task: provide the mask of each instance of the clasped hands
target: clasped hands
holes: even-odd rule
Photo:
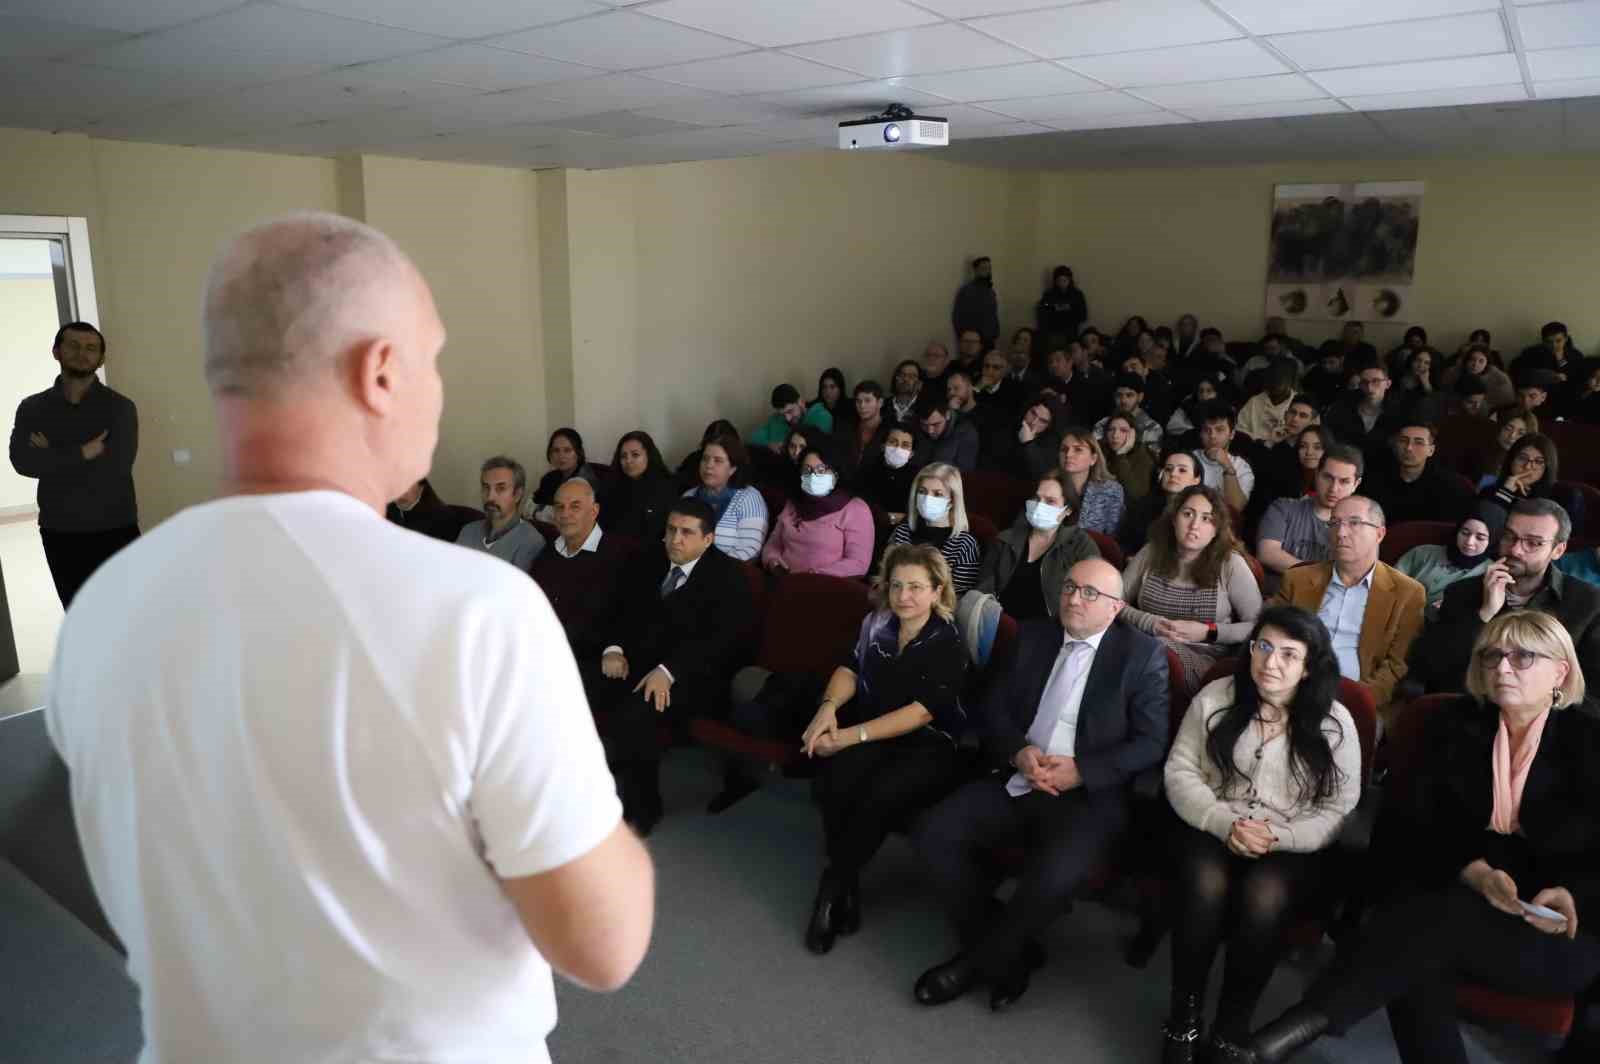
[[[848,733],[839,730],[836,707],[830,700],[824,700],[803,733],[801,740],[802,751],[809,757],[831,757],[853,743],[848,737]]]
[[[659,713],[670,707],[673,680],[662,667],[658,666],[648,672],[633,689],[634,693],[642,692],[646,701]],[[601,661],[602,675],[610,679],[625,679],[629,671],[628,662],[624,654],[614,651],[603,654]]]
[[[1013,760],[1014,766],[1022,775],[1032,789],[1055,796],[1082,786],[1083,782],[1075,757],[1064,755],[1049,755],[1036,746],[1030,745],[1020,750]]]
[[[1247,818],[1238,818],[1233,823],[1225,845],[1235,855],[1249,859],[1254,859],[1270,853],[1276,845],[1278,841],[1269,822]]]
[[[1564,934],[1570,939],[1574,939],[1579,928],[1574,898],[1565,887],[1552,887],[1542,890],[1531,899],[1531,904],[1546,907],[1562,914],[1564,922],[1555,921],[1524,911],[1520,902],[1518,888],[1512,877],[1504,870],[1496,869],[1481,859],[1463,869],[1461,879],[1464,884],[1477,891],[1498,911],[1518,917],[1545,934]]]

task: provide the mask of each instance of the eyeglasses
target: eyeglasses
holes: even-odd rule
[[[1519,672],[1525,671],[1532,667],[1536,659],[1550,657],[1547,655],[1521,648],[1506,650],[1495,648],[1486,648],[1479,651],[1477,655],[1479,665],[1490,672],[1498,669],[1502,660],[1509,659],[1512,669]]]
[[[1115,602],[1124,601],[1117,596],[1102,591],[1092,586],[1079,585],[1069,580],[1062,585],[1061,594],[1063,599],[1070,599],[1075,595],[1080,596],[1085,604],[1092,604],[1103,597]]]
[[[931,589],[931,585],[925,583],[913,582],[890,581],[888,586],[891,593],[897,594],[906,591],[916,594],[920,594]]]
[[[1325,523],[1330,532],[1338,532],[1342,527],[1347,528],[1352,532],[1357,532],[1361,526],[1376,528],[1383,527],[1376,523],[1356,518],[1331,518]]]
[[[1279,647],[1264,639],[1257,639],[1249,642],[1249,649],[1258,657],[1270,659],[1276,655],[1285,665],[1292,666],[1302,662],[1305,656],[1301,651],[1287,647]]]
[[[1500,540],[1503,550],[1519,545],[1525,550],[1532,552],[1539,552],[1549,545],[1549,541],[1539,537],[1522,536],[1507,528],[1501,535]]]

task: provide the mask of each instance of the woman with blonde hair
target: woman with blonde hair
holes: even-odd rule
[[[959,701],[967,655],[954,620],[956,600],[950,568],[938,550],[928,545],[902,544],[889,547],[874,581],[874,610],[865,617],[849,663],[837,667],[801,740],[806,756],[822,759],[814,791],[822,816],[827,858],[805,938],[807,948],[818,955],[830,951],[837,934],[853,934],[860,926],[859,872],[880,847],[890,830],[943,796],[958,778],[957,742],[966,717]]]
[[[1467,1059],[1455,1017],[1455,985],[1465,982],[1522,995],[1593,998],[1600,976],[1600,878],[1594,873],[1596,840],[1600,838],[1600,722],[1578,707],[1586,684],[1570,637],[1558,620],[1540,611],[1518,610],[1486,623],[1475,642],[1465,682],[1469,694],[1434,710],[1415,748],[1415,763],[1390,775],[1373,861],[1399,888],[1299,1004],[1255,1034],[1230,1060],[1280,1062],[1325,1032],[1340,1032],[1385,1005],[1403,1064],[1463,1064]],[[1579,1025],[1566,1049],[1574,1061],[1600,1059],[1593,1032]]]
[[[944,463],[931,463],[918,472],[912,483],[904,520],[894,527],[888,540],[889,546],[906,545],[926,545],[938,550],[949,567],[954,594],[958,597],[973,587],[978,578],[981,553],[976,539],[969,529],[961,473],[955,466]]]
[[[1073,427],[1063,430],[1059,453],[1059,466],[1067,474],[1067,482],[1064,486],[1067,504],[1072,510],[1076,524],[1085,530],[1115,535],[1121,521],[1125,499],[1124,487],[1110,474],[1100,445],[1089,428]]]

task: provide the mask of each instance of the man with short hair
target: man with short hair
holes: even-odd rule
[[[883,415],[884,390],[878,382],[869,379],[858,382],[852,393],[856,416],[851,425],[849,436],[846,440],[848,466],[853,470],[864,466],[883,445],[883,437],[890,423]]]
[[[1021,381],[1014,384],[1010,372],[1007,357],[996,350],[984,354],[981,360],[979,376],[974,383],[980,402],[994,401],[1014,407],[1021,401],[1021,393],[1029,377],[1025,355]]]
[[[1456,385],[1456,393],[1458,400],[1457,412],[1478,419],[1489,419],[1492,413],[1489,402],[1487,383],[1480,375],[1467,375]]]
[[[1319,463],[1315,494],[1301,498],[1281,498],[1268,508],[1259,526],[1257,556],[1267,573],[1280,575],[1299,565],[1326,560],[1329,550],[1328,523],[1337,504],[1355,494],[1363,480],[1364,458],[1360,451],[1348,446],[1339,445],[1329,449]]]
[[[1134,421],[1140,442],[1154,452],[1160,452],[1164,428],[1143,409],[1145,379],[1135,374],[1127,372],[1117,375],[1114,394],[1115,412],[1125,415]],[[1103,440],[1107,423],[1111,414],[1094,423],[1093,432],[1096,440]]]
[[[1285,575],[1270,604],[1298,606],[1316,614],[1328,630],[1342,677],[1367,685],[1380,709],[1391,703],[1396,685],[1407,675],[1407,655],[1422,626],[1427,594],[1420,583],[1378,560],[1379,546],[1387,530],[1383,509],[1367,497],[1354,494],[1335,505],[1329,525],[1330,560],[1293,567]]]
[[[72,786],[73,816],[94,888],[123,947],[143,1012],[144,1058],[151,1061],[398,1060],[541,1061],[557,1014],[551,967],[584,987],[617,989],[645,955],[653,917],[653,875],[648,853],[624,826],[572,656],[534,582],[491,559],[397,529],[382,510],[431,468],[444,394],[437,362],[446,337],[424,279],[389,238],[351,219],[309,212],[265,222],[228,242],[206,277],[202,326],[205,373],[220,430],[221,498],[182,511],[108,562],[65,617],[45,717]]]
[[[904,360],[896,367],[892,380],[891,407],[883,412],[896,424],[913,424],[922,389],[923,380],[919,364],[911,360]],[[941,401],[944,397],[941,391],[938,396]]]
[[[925,354],[925,375],[930,381],[953,369],[967,369],[975,372],[985,348],[980,335],[975,329],[965,329],[957,336],[957,357],[953,362],[948,351],[943,344],[931,341]],[[935,360],[932,356],[934,347],[944,351],[945,368],[937,372],[934,371]]]
[[[1547,403],[1560,387],[1560,382],[1556,373],[1547,369],[1519,369],[1516,376],[1516,402],[1500,412],[1500,420],[1503,424],[1509,417],[1518,416],[1523,418],[1529,433],[1540,432],[1540,416],[1549,416],[1553,412]]]
[[[623,578],[623,605],[599,663],[603,680],[596,695],[605,707],[607,745],[618,779],[624,818],[646,837],[664,815],[659,780],[661,750],[658,739],[658,721],[686,719],[691,713],[707,713],[720,705],[754,615],[749,584],[738,562],[714,547],[716,516],[708,503],[688,495],[670,507],[663,544],[644,547]]]
[[[1049,926],[1129,823],[1133,778],[1163,760],[1168,739],[1168,660],[1161,642],[1115,620],[1124,605],[1121,575],[1112,565],[1096,557],[1074,564],[1061,588],[1059,618],[1023,622],[1010,668],[992,685],[982,706],[983,757],[998,773],[962,787],[922,817],[914,829],[914,841],[960,938],[961,953],[924,973],[914,986],[918,1002],[930,1006],[952,1001],[980,982],[989,985],[991,1008],[999,1012],[1015,1003],[1028,988],[1030,944]],[[1008,903],[996,914],[987,864],[995,849],[1021,848],[1023,856],[1017,886]]]
[[[957,338],[966,329],[976,330],[981,338],[981,350],[986,351],[994,347],[999,335],[998,300],[993,284],[991,259],[987,256],[979,256],[972,260],[973,278],[958,290],[952,310],[952,325]]]
[[[612,636],[621,602],[620,587],[624,570],[638,544],[620,534],[604,532],[598,524],[601,508],[593,485],[581,475],[566,480],[557,490],[553,502],[554,522],[559,534],[552,544],[533,561],[530,572],[551,603],[581,669],[593,675],[606,640]]]
[[[1165,371],[1165,353],[1171,345],[1158,339],[1152,348],[1149,359],[1134,353],[1123,358],[1118,375],[1128,373],[1139,377],[1142,382],[1142,394],[1141,407],[1159,424],[1163,425],[1171,418],[1174,407],[1172,386]]]
[[[790,434],[801,425],[813,426],[824,434],[833,432],[833,417],[820,401],[807,408],[798,390],[793,385],[785,383],[774,387],[770,396],[771,413],[766,421],[750,434],[748,441],[749,447],[764,447],[774,454],[781,454]]]
[[[1329,340],[1321,346],[1317,364],[1306,372],[1300,382],[1301,390],[1313,396],[1320,408],[1327,408],[1343,396],[1347,389],[1347,375],[1345,367],[1345,351],[1337,340]]]
[[[1426,692],[1463,691],[1472,648],[1483,625],[1508,610],[1534,609],[1554,616],[1570,633],[1585,675],[1600,675],[1600,589],[1565,574],[1555,563],[1566,554],[1573,526],[1565,509],[1549,499],[1520,499],[1511,510],[1499,542],[1499,557],[1490,563],[1481,579],[1459,581],[1446,588],[1437,618],[1417,646],[1411,663]]]
[[[105,561],[139,537],[137,506],[132,471],[138,447],[138,414],[134,402],[100,381],[97,375],[106,358],[106,340],[94,325],[75,321],[58,328],[51,350],[62,371],[51,388],[24,398],[17,409],[10,441],[10,461],[18,475],[40,481],[36,495],[41,542],[63,608],[70,607],[79,589]]]
[[[1348,320],[1343,324],[1339,344],[1346,368],[1356,365],[1364,365],[1378,360],[1378,353],[1375,347],[1364,339],[1364,324],[1357,320]]]
[[[1513,369],[1519,372],[1526,372],[1530,370],[1547,370],[1556,374],[1559,381],[1569,384],[1580,378],[1576,367],[1586,358],[1571,342],[1567,326],[1561,321],[1551,321],[1542,326],[1540,342],[1524,349],[1513,364]]]
[[[1442,468],[1433,460],[1437,443],[1437,427],[1431,424],[1407,420],[1393,435],[1391,456],[1367,477],[1363,492],[1381,505],[1392,525],[1417,521],[1446,521],[1456,524],[1466,516],[1475,496],[1465,479]]]
[[[1246,508],[1255,480],[1253,469],[1247,460],[1231,452],[1235,423],[1233,411],[1223,403],[1214,403],[1199,409],[1198,414],[1201,447],[1194,452],[1201,466],[1202,479],[1206,485],[1220,492],[1228,505],[1241,512]]]
[[[544,537],[532,524],[522,519],[520,512],[526,489],[526,472],[521,464],[507,455],[490,457],[482,464],[480,482],[485,518],[470,522],[461,529],[456,539],[457,544],[488,553],[507,561],[526,574],[546,545]]]
[[[1360,369],[1358,391],[1353,395],[1346,395],[1334,403],[1324,414],[1323,422],[1340,442],[1359,447],[1367,457],[1368,463],[1375,466],[1381,461],[1402,415],[1387,400],[1392,382],[1386,369],[1380,364],[1372,364]]]
[[[1238,416],[1238,431],[1255,440],[1270,446],[1287,438],[1289,430],[1287,419],[1289,408],[1295,397],[1296,372],[1293,364],[1286,359],[1280,359],[1266,369],[1264,390],[1246,401]]]
[[[976,468],[980,444],[979,434],[976,425],[970,420],[929,399],[918,410],[919,443],[915,460],[921,466],[936,463],[944,463],[954,466],[965,474]]]
[[[951,358],[949,350],[946,345],[937,341],[931,341],[925,348],[921,370],[924,383],[931,394],[942,396],[946,390],[949,376],[958,366]],[[974,330],[963,330],[959,347],[964,353],[969,347],[974,348],[979,346],[979,338]]]
[[[464,522],[439,497],[425,476],[399,497],[389,503],[386,509],[387,519],[396,524],[446,542],[454,543]]]

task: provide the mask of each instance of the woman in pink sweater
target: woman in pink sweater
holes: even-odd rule
[[[762,563],[772,573],[812,573],[851,578],[867,574],[874,549],[874,520],[867,504],[839,486],[837,472],[826,441],[807,446],[799,461],[800,490],[781,511],[762,550]]]

